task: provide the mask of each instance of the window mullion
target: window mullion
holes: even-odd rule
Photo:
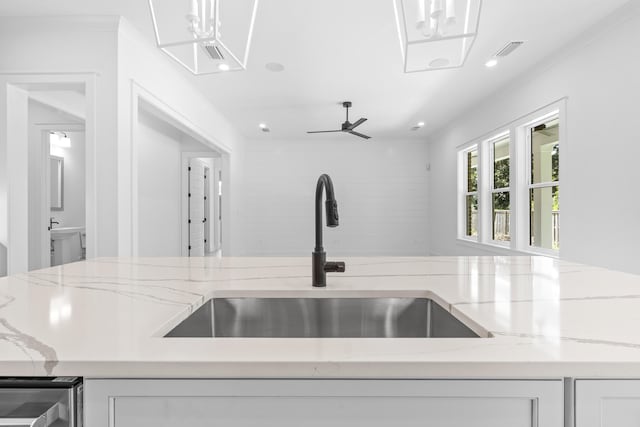
[[[479,146],[479,165],[481,168],[479,175],[479,222],[478,230],[479,234],[479,241],[483,243],[490,243],[492,240],[492,196],[491,189],[493,182],[492,178],[491,153],[491,143],[488,141],[483,141]]]
[[[529,239],[529,232],[528,228],[529,220],[529,201],[528,203],[530,167],[527,161],[527,155],[530,150],[530,138],[525,128],[514,129],[515,137],[515,142],[512,146],[514,157],[514,167],[511,173],[511,178],[515,189],[513,197],[514,199],[512,204],[514,211],[512,217],[512,226],[515,231],[515,235],[512,242],[512,248],[516,250],[523,250],[528,247]]]

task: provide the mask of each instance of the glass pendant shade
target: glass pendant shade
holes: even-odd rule
[[[482,0],[394,0],[396,17],[404,64],[404,73],[445,69],[458,68],[463,66],[476,38],[480,16]]]
[[[255,18],[259,0],[148,0],[155,32],[156,40],[159,48],[194,74],[207,74],[246,69]]]

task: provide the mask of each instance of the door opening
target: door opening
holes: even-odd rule
[[[27,115],[29,152],[28,157],[28,226],[29,234],[28,269],[34,270],[86,259],[87,240],[86,225],[86,180],[85,89],[84,84],[50,84],[27,87],[28,105]]]

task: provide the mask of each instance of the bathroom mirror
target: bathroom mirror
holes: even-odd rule
[[[63,211],[64,202],[64,159],[60,157],[50,156],[50,188],[51,210],[56,211]]]

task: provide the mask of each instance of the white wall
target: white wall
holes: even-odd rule
[[[95,79],[95,90],[96,104],[91,109],[98,131],[96,136],[94,157],[99,160],[96,165],[95,179],[91,188],[99,195],[96,199],[96,216],[95,231],[87,239],[95,239],[95,256],[117,255],[118,208],[117,199],[116,103],[117,85],[116,74],[117,20],[111,17],[0,17],[0,71],[5,81],[15,81],[62,80],[71,75],[80,81],[85,80],[89,74]],[[26,160],[15,157],[11,160],[20,168],[25,168]],[[14,265],[13,272],[25,271],[26,266]],[[10,253],[19,250],[19,245],[11,242]],[[0,218],[0,229],[11,226]],[[20,215],[26,218],[26,209],[19,208]],[[6,104],[6,95],[0,94],[0,101]],[[5,190],[0,183],[0,201]],[[0,147],[0,153],[5,154],[4,147]],[[0,161],[0,178],[3,167]],[[20,241],[23,237],[14,239]]]
[[[243,255],[310,255],[314,246],[314,214],[316,182],[321,173],[328,173],[333,181],[340,217],[340,226],[331,230],[323,226],[325,248],[330,257],[345,255],[427,255],[427,209],[428,157],[426,144],[406,141],[372,139],[368,142],[346,135],[338,141],[324,141],[316,138],[304,137],[297,141],[278,141],[256,140],[247,143],[243,165],[244,173],[242,208],[241,237],[234,233],[233,240],[242,248],[239,252]]]
[[[637,43],[640,38],[640,12],[637,5],[629,5],[613,16],[597,30],[591,29],[578,40],[528,74],[518,79],[472,108],[441,131],[429,138],[432,167],[430,217],[429,233],[432,253],[440,255],[459,254],[490,254],[495,252],[462,245],[456,239],[456,174],[456,146],[465,143],[563,97],[567,97],[567,128],[567,140],[562,142],[563,168],[561,172],[561,258],[633,272],[640,273],[640,245],[640,229],[637,225],[640,200],[635,194],[637,185],[640,180],[638,130],[638,101],[640,97],[640,56]]]
[[[182,168],[182,152],[193,152],[202,153],[210,150],[208,148],[155,115],[141,109],[139,113],[136,140],[138,155],[137,177],[138,189],[138,255],[143,256],[181,256],[182,232],[182,206],[183,202],[182,183],[184,172]]]
[[[181,154],[180,133],[174,128],[147,113],[141,112],[138,130],[138,146],[139,154],[138,175],[139,197],[139,256],[180,256],[181,234]]]
[[[0,197],[0,245],[6,247],[12,239],[9,255],[3,256],[0,249],[0,275],[7,264],[6,259],[24,259],[24,263],[9,263],[9,273],[26,272],[28,255],[26,234],[28,234],[26,191],[8,192],[8,178],[13,166],[17,170],[24,170],[26,187],[26,142],[24,152],[18,150],[12,153],[4,123],[7,119],[7,99],[15,90],[3,83],[45,80],[76,80],[67,76],[77,76],[78,81],[91,81],[88,100],[95,96],[95,105],[87,104],[87,136],[96,130],[94,153],[88,144],[87,158],[97,159],[94,173],[88,169],[88,219],[95,210],[96,221],[93,225],[87,220],[87,227],[96,229],[88,236],[88,256],[131,255],[133,246],[132,227],[134,215],[132,191],[135,181],[132,137],[134,112],[134,88],[138,85],[146,89],[151,96],[178,112],[183,121],[193,126],[200,133],[241,157],[241,140],[226,120],[192,84],[186,75],[154,46],[141,38],[133,29],[117,17],[97,17],[69,16],[65,17],[0,17],[0,101]],[[8,207],[11,203],[17,213],[11,226]],[[9,154],[14,155],[11,165],[5,162]],[[21,256],[12,258],[12,252]],[[90,252],[95,243],[95,252]]]
[[[10,273],[28,270],[28,166],[28,94],[26,90],[6,83],[5,79],[0,79],[0,114],[0,246],[4,249],[0,251],[0,270]]]
[[[201,137],[200,142],[207,144],[214,144],[222,152],[231,153],[232,157],[242,157],[243,141],[216,107],[188,80],[189,74],[144,38],[123,19],[119,26],[118,47],[118,140],[119,148],[118,169],[120,214],[119,218],[120,232],[120,254],[133,253],[133,245],[126,241],[136,234],[136,225],[132,215],[137,208],[131,204],[139,200],[135,195],[137,185],[131,171],[135,170],[137,160],[130,155],[138,143],[132,136],[136,121],[134,107],[139,102],[135,98],[143,92],[154,99],[144,99],[172,116],[175,121],[180,122]],[[231,185],[236,179],[240,182],[241,167],[235,167],[225,173],[231,173],[226,185]],[[227,194],[229,205],[233,203],[232,195],[240,191],[232,188]],[[226,250],[227,256],[233,253],[230,245]],[[231,218],[225,226],[231,228]]]

